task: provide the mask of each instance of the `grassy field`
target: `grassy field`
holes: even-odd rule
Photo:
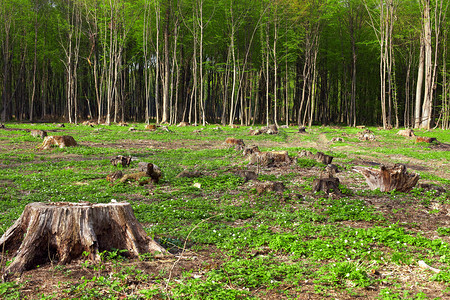
[[[309,127],[306,134],[300,134],[295,127],[280,129],[279,134],[251,136],[248,127],[231,128],[227,126],[185,127],[169,126],[169,130],[146,131],[145,124],[131,124],[127,127],[113,125],[92,127],[67,124],[62,128],[52,124],[27,124],[7,123],[5,129],[0,129],[0,227],[3,233],[18,218],[27,204],[34,202],[78,202],[107,203],[113,200],[129,202],[148,234],[174,255],[167,257],[144,254],[138,259],[128,259],[119,248],[102,253],[102,263],[93,263],[83,258],[66,265],[50,262],[28,271],[11,281],[0,284],[0,299],[358,299],[450,299],[450,133],[442,130],[416,131],[417,136],[435,137],[440,143],[416,143],[414,139],[396,135],[397,130],[381,130],[370,128],[376,136],[375,141],[359,141],[358,134],[362,129],[343,127]],[[406,164],[408,171],[420,174],[419,184],[409,193],[371,191],[362,176],[350,170],[354,166],[392,165],[396,163]],[[333,163],[338,167],[342,196],[312,193],[312,181],[323,174],[325,165],[312,159],[298,157],[301,150],[321,151],[334,157]],[[246,145],[257,145],[262,151],[287,150],[294,162],[288,165],[268,168],[250,164],[247,156],[223,143],[227,137],[243,139]],[[134,172],[141,161],[157,164],[164,174],[158,184],[139,185],[133,183],[111,184],[106,179],[107,175],[119,169],[126,174]],[[72,135],[78,143],[76,147],[36,150],[43,140],[31,136],[29,129],[46,130],[49,135]],[[282,182],[286,189],[280,192],[257,192],[256,184],[270,181]],[[131,165],[127,168],[113,166],[109,160],[116,155],[132,156]],[[257,171],[258,179],[247,181],[235,173],[240,170]],[[194,178],[179,178],[175,176],[184,170],[201,172],[202,176]],[[10,262],[12,253],[3,253],[1,263],[2,271]],[[419,267],[419,260],[439,269],[439,273]],[[333,138],[343,139],[333,143]]]

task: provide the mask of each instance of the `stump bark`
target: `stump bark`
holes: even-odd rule
[[[412,173],[408,173],[405,165],[401,164],[397,164],[389,168],[382,165],[379,170],[366,167],[353,167],[353,170],[361,174],[365,177],[366,181],[371,189],[374,190],[378,188],[383,192],[387,192],[395,190],[401,192],[409,192],[417,183],[420,177],[418,174]]]
[[[65,264],[82,256],[85,251],[90,254],[88,258],[94,261],[99,261],[101,252],[106,250],[121,249],[128,250],[125,254],[130,257],[136,257],[140,254],[149,252],[167,254],[166,250],[147,235],[142,226],[136,219],[129,203],[111,203],[103,204],[58,202],[56,203],[32,203],[27,205],[19,219],[4,233],[0,240],[0,248],[14,256],[13,262],[8,266],[3,275],[3,280],[8,280],[11,276],[33,268],[37,265],[50,261],[56,260],[60,264]]]

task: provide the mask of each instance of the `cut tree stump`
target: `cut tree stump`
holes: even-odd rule
[[[142,226],[136,219],[130,204],[126,202],[101,204],[56,202],[57,203],[32,203],[27,205],[19,219],[4,233],[0,240],[0,248],[14,255],[14,261],[8,266],[3,274],[3,280],[7,280],[15,274],[19,274],[45,262],[57,260],[59,264],[65,264],[82,257],[84,252],[89,253],[89,259],[98,262],[102,251],[117,249],[125,249],[127,257],[136,257],[140,254],[147,253],[156,253],[167,254],[167,251],[147,235]]]
[[[334,177],[330,177],[326,178],[322,178],[314,179],[312,185],[313,192],[317,192],[322,191],[326,193],[327,194],[334,193],[337,195],[341,195],[341,192],[339,188],[339,179]]]
[[[75,146],[78,144],[72,136],[62,135],[64,136],[46,136],[43,141],[43,143],[37,148],[40,150],[45,150],[49,149],[54,145],[58,146],[60,148],[70,147]]]
[[[406,166],[402,164],[395,164],[394,166],[389,168],[385,166],[381,165],[380,169],[374,169],[366,167],[353,167],[352,169],[357,172],[363,175],[371,190],[379,189],[383,192],[387,192],[395,190],[401,192],[409,192],[417,183],[420,177],[418,174],[412,173],[408,173],[406,170]]]
[[[110,159],[110,162],[115,166],[120,165],[123,167],[128,167],[130,164],[132,160],[132,158],[128,156],[125,156],[119,155],[115,157]]]

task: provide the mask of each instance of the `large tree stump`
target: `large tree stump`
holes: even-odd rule
[[[363,175],[368,183],[370,189],[374,190],[378,188],[383,192],[387,192],[395,190],[401,192],[409,192],[417,183],[420,177],[418,174],[412,173],[407,173],[405,165],[401,164],[395,164],[393,167],[389,168],[385,166],[381,165],[380,169],[374,169],[366,167],[353,167],[353,170]]]
[[[60,148],[76,146],[78,144],[72,136],[62,135],[64,136],[46,136],[43,141],[43,143],[37,148],[40,150],[45,150],[49,149],[54,145],[58,146]]]
[[[11,275],[31,269],[37,265],[42,264],[50,260],[56,260],[61,264],[65,264],[82,256],[83,252],[89,253],[89,258],[94,261],[100,261],[99,253],[106,250],[119,249],[128,250],[125,254],[130,257],[136,257],[140,254],[149,252],[167,254],[166,250],[147,235],[142,226],[136,219],[129,203],[112,203],[102,204],[57,202],[55,203],[32,203],[27,205],[19,219],[4,233],[0,240],[0,248],[14,255],[15,259],[4,272],[3,279],[7,280]]]

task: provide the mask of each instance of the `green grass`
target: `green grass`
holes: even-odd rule
[[[240,153],[221,144],[228,136],[242,138],[248,146],[263,141],[272,145],[261,150],[287,150],[291,156],[297,156],[300,150],[319,151],[310,144],[304,147],[298,141],[312,143],[318,141],[320,132],[328,139],[346,134],[345,143],[339,142],[322,151],[334,157],[341,170],[345,171],[355,155],[370,155],[375,159],[399,155],[411,159],[445,162],[450,160],[448,152],[435,150],[396,135],[396,130],[382,131],[372,128],[382,146],[374,147],[368,142],[359,142],[356,135],[360,130],[353,128],[334,129],[314,127],[305,135],[297,135],[294,129],[283,129],[280,135],[249,136],[249,127],[215,129],[217,125],[202,127],[168,127],[172,132],[159,131],[151,133],[144,130],[144,124],[131,124],[139,131],[130,133],[128,127],[110,126],[89,127],[69,125],[61,129],[52,124],[7,124],[8,128],[58,130],[57,134],[70,134],[80,143],[78,147],[35,151],[41,140],[32,137],[26,131],[0,131],[0,158],[2,170],[0,174],[0,226],[3,233],[20,214],[27,203],[55,201],[106,203],[114,199],[131,203],[136,217],[145,227],[146,232],[174,253],[179,253],[186,242],[190,252],[213,247],[204,259],[205,269],[195,267],[181,271],[169,281],[167,271],[150,274],[116,252],[106,253],[101,263],[83,262],[80,267],[90,272],[91,276],[72,278],[51,293],[40,294],[40,299],[58,299],[63,291],[69,298],[86,299],[117,299],[123,294],[133,294],[134,299],[264,299],[265,295],[293,298],[308,292],[319,298],[338,293],[351,297],[363,296],[368,287],[375,287],[378,299],[427,299],[419,292],[409,291],[405,285],[398,286],[396,275],[382,280],[372,275],[373,270],[413,266],[421,259],[443,271],[430,277],[436,284],[449,284],[450,247],[444,238],[450,234],[450,230],[443,226],[436,228],[436,238],[411,229],[408,224],[391,224],[390,217],[366,200],[381,198],[385,201],[403,201],[405,207],[414,206],[419,210],[429,210],[431,203],[448,204],[448,192],[441,193],[415,188],[409,193],[382,193],[378,191],[352,191],[352,187],[342,186],[347,195],[339,199],[329,198],[322,194],[312,194],[311,181],[318,177],[325,166],[311,159],[298,158],[297,163],[283,171],[262,169],[258,175],[259,181],[281,181],[288,189],[282,193],[272,192],[257,194],[252,182],[247,183],[234,174],[235,170],[252,168]],[[136,169],[139,161],[156,163],[164,173],[160,182],[151,186],[140,186],[136,184],[111,184],[105,180],[107,175],[119,169],[128,174]],[[22,287],[15,283],[3,283],[0,287],[0,298],[11,299],[21,298]],[[119,154],[129,155],[134,158],[129,168],[113,167],[108,159]],[[437,137],[440,142],[450,143],[448,132],[436,130],[429,132],[418,131],[417,135]],[[422,179],[449,185],[449,180],[431,172],[421,171]],[[182,170],[200,170],[204,175],[196,178],[176,178]],[[54,271],[67,275],[68,271],[62,266]],[[206,267],[212,261],[218,261],[214,267]],[[134,284],[136,290],[130,291],[130,283]],[[169,142],[180,146],[172,149]],[[347,172],[345,176],[357,176]],[[150,256],[142,259],[155,260]]]

